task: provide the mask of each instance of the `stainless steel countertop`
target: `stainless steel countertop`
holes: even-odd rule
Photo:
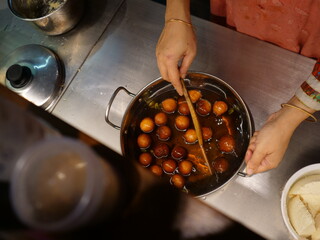
[[[139,0],[124,1],[121,6],[108,1],[114,11],[118,10],[115,16],[106,13],[111,23],[100,26],[101,20],[94,23],[99,26],[100,32],[95,35],[95,25],[73,32],[76,37],[71,39],[64,36],[55,38],[55,50],[59,52],[64,62],[70,65],[69,77],[72,81],[54,108],[52,113],[82,131],[95,138],[116,152],[121,153],[119,131],[109,126],[104,119],[107,104],[115,89],[121,85],[136,93],[151,81],[159,77],[155,55],[155,47],[162,28],[165,8],[161,5],[151,1]],[[198,18],[192,17],[198,39],[198,54],[190,70],[206,72],[215,75],[230,84],[244,99],[251,111],[257,130],[261,127],[268,115],[280,108],[280,104],[288,100],[298,87],[309,75],[315,61],[237,32]],[[296,171],[302,167],[318,161],[320,136],[313,133],[320,131],[319,124],[303,122],[293,136],[284,160],[277,169],[248,178],[237,177],[223,189],[202,199],[206,203],[268,239],[288,239],[289,235],[281,218],[280,205],[280,193],[287,179]],[[122,116],[131,98],[121,93],[115,101],[111,120],[120,125]],[[3,56],[3,46],[13,50],[12,44],[1,43],[4,35],[7,40],[17,37],[11,30],[9,36],[1,30],[0,56]],[[68,54],[69,50],[66,46],[75,49],[86,45],[86,53],[78,60],[76,54]],[[89,45],[91,33],[99,42]],[[0,10],[0,22],[2,23],[4,10]],[[65,42],[64,46],[56,44],[63,39]],[[24,41],[35,43],[40,42],[34,39]],[[42,44],[51,44],[46,41]]]
[[[93,48],[118,10],[124,0],[103,1],[95,0],[92,0],[85,2],[85,12],[82,18],[76,27],[72,30],[60,36],[49,36],[39,30],[34,24],[23,21],[13,16],[8,7],[6,1],[0,1],[0,68],[7,55],[22,46],[30,44],[37,44],[42,45],[54,51],[60,58],[64,64],[65,72],[65,85],[62,91],[64,92],[65,90],[77,74],[82,65],[85,61]],[[4,77],[0,75],[0,83],[4,84]]]

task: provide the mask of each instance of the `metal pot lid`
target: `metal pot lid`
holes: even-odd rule
[[[62,63],[54,52],[47,48],[39,45],[30,44],[32,45],[26,45],[16,49],[6,59],[0,70],[0,82],[6,86],[6,87],[20,95],[36,105],[46,109],[50,108],[61,91],[64,83],[64,71]]]

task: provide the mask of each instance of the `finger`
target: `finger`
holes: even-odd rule
[[[255,144],[256,141],[258,136],[258,132],[255,132],[251,138],[250,139],[249,145],[250,144]]]
[[[250,149],[247,149],[245,156],[245,158],[244,158],[246,163],[246,165],[251,158],[253,153],[254,152]]]
[[[158,62],[158,66],[161,76],[164,80],[169,81],[167,69],[164,64],[163,64],[160,62]]]
[[[172,84],[180,96],[184,95],[183,94],[182,86],[180,82],[180,76],[178,66],[173,64],[171,64],[169,68],[168,66],[168,74],[169,80]]]
[[[256,173],[258,173],[270,170],[276,168],[280,163],[283,157],[283,153],[281,152],[275,152],[270,154],[269,154],[265,156],[263,160],[261,162],[257,170],[256,169]]]
[[[255,141],[250,141],[250,143],[247,149],[244,160],[245,160],[246,164],[249,162],[252,157],[253,153],[255,150],[256,146]]]
[[[250,175],[255,174],[261,162],[265,159],[266,155],[267,154],[263,151],[258,150],[260,149],[255,149],[250,160],[250,161],[247,162],[247,173]]]
[[[184,57],[180,67],[180,76],[183,78],[185,78],[188,70],[192,63],[195,56],[196,55],[190,54]]]
[[[267,158],[265,158],[261,163],[255,172],[255,173],[259,173],[267,171],[272,169],[276,167],[274,166],[269,162]]]
[[[256,138],[252,138],[249,143],[248,148],[249,149],[253,151],[255,151],[256,145]]]
[[[257,137],[259,133],[259,131],[255,131],[253,135],[253,137]]]

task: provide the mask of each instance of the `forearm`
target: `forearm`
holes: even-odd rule
[[[278,120],[284,128],[290,128],[293,130],[298,127],[300,123],[310,117],[310,115],[306,113],[307,112],[309,113],[311,114],[315,112],[315,110],[308,107],[304,104],[295,96],[288,101],[289,106],[284,105],[282,109],[279,111],[279,115]],[[291,107],[295,106],[299,108]],[[305,113],[303,110],[305,110],[306,111]]]
[[[182,20],[187,22],[191,22],[190,11],[190,0],[167,0],[166,7],[165,21],[167,21],[174,18]]]
[[[264,125],[259,131],[255,132],[251,139],[245,156],[245,160],[247,164],[247,172],[249,175],[266,171],[275,168],[282,160],[291,138],[295,130],[301,122],[308,118],[312,118],[314,112],[320,110],[320,63],[319,59],[308,79],[303,83],[294,96],[287,103],[283,104],[280,110],[272,114]]]
[[[289,106],[285,106],[279,111],[278,120],[285,128],[290,128],[295,129],[299,124],[310,116],[308,113],[312,114],[318,110],[320,110],[320,58],[315,65],[313,70],[307,80],[302,83],[302,84],[296,92],[294,97],[291,98],[288,102]]]

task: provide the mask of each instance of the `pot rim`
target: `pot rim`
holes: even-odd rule
[[[245,115],[247,116],[248,132],[249,135],[252,136],[254,131],[253,117],[250,113],[249,109],[242,97],[238,93],[237,91],[226,82],[219,78],[211,74],[199,71],[188,71],[187,74],[200,74],[211,78],[219,82],[227,87],[234,95],[241,104],[245,111]],[[132,107],[139,99],[145,91],[153,85],[159,83],[163,81],[169,83],[161,77],[159,77],[149,83],[140,90],[138,92],[129,103],[123,116],[125,116],[127,116],[128,112]],[[232,176],[221,185],[212,190],[200,195],[193,196],[197,198],[202,198],[223,188],[231,181],[234,180],[237,175],[241,176],[241,174],[245,164],[244,157],[241,163]],[[124,144],[125,139],[126,138],[122,137],[126,135],[126,130],[124,127],[126,120],[127,119],[123,117],[121,122],[120,129],[120,133],[121,149],[123,156],[127,156],[126,150]]]

